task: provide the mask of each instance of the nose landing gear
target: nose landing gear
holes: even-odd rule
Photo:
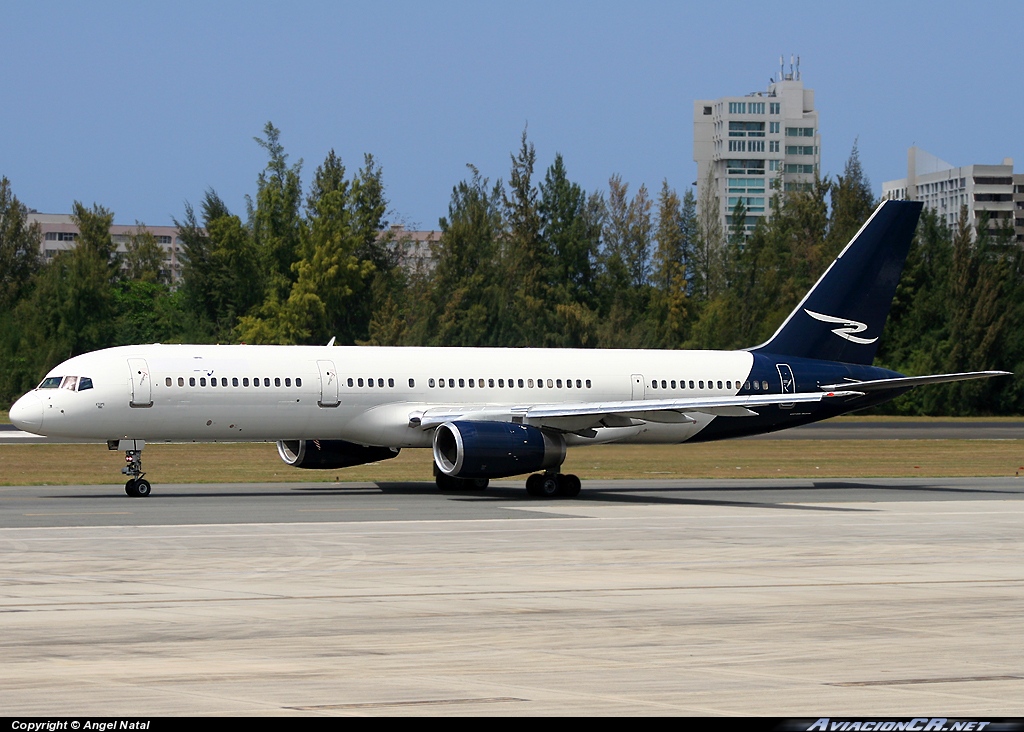
[[[128,440],[108,441],[108,449],[117,449],[124,448],[126,465],[121,470],[122,474],[129,476],[129,480],[125,484],[125,493],[131,497],[148,497],[151,493],[152,488],[150,482],[145,480],[142,468],[142,453],[143,441]]]

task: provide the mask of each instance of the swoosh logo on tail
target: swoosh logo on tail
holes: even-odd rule
[[[865,345],[873,343],[877,340],[877,337],[868,339],[854,335],[862,332],[867,329],[867,324],[846,318],[836,317],[823,314],[812,311],[805,308],[804,310],[808,315],[817,320],[822,322],[841,325],[842,327],[832,329],[833,333],[840,337],[855,343]]]

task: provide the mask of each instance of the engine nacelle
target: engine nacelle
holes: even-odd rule
[[[284,462],[294,467],[313,469],[331,469],[355,466],[395,458],[399,453],[399,448],[364,446],[341,440],[289,440],[277,442],[279,455]]]
[[[436,429],[433,442],[433,455],[438,470],[446,476],[465,478],[502,478],[557,467],[565,460],[566,444],[562,435],[547,433],[533,426],[503,422],[458,421],[445,423]]]

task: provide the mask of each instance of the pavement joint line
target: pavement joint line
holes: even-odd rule
[[[438,597],[478,597],[613,594],[623,594],[639,592],[690,592],[695,591],[830,588],[893,586],[950,586],[1007,584],[1024,583],[1024,577],[974,580],[910,580],[866,582],[757,583],[728,585],[646,586],[556,589],[492,590],[437,592],[370,593],[309,595],[284,595],[260,594],[245,596],[194,598],[129,599],[92,601],[66,601],[50,603],[24,603],[0,604],[0,614],[7,612],[23,612],[19,608],[57,609],[71,607],[101,607],[106,606],[123,607],[145,605],[178,605],[184,603],[261,602],[270,601],[329,601],[367,599],[383,600]]]

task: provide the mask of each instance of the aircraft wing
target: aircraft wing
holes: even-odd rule
[[[853,389],[858,391],[865,392],[894,389],[910,388],[927,384],[944,383],[1006,375],[1010,376],[1011,372],[1001,371],[982,371],[980,372],[968,372],[910,377],[902,377],[864,381],[850,381],[839,384],[823,385],[820,389],[827,390]]]
[[[758,415],[752,408],[783,404],[818,402],[824,399],[852,396],[862,396],[864,392],[849,390],[835,390],[818,392],[689,398],[543,404],[511,406],[488,406],[452,408],[446,407],[431,408],[410,416],[410,421],[424,429],[432,429],[446,422],[457,420],[480,421],[506,421],[573,432],[601,427],[620,427],[631,426],[640,422],[683,423],[696,421],[689,413],[737,417]]]

